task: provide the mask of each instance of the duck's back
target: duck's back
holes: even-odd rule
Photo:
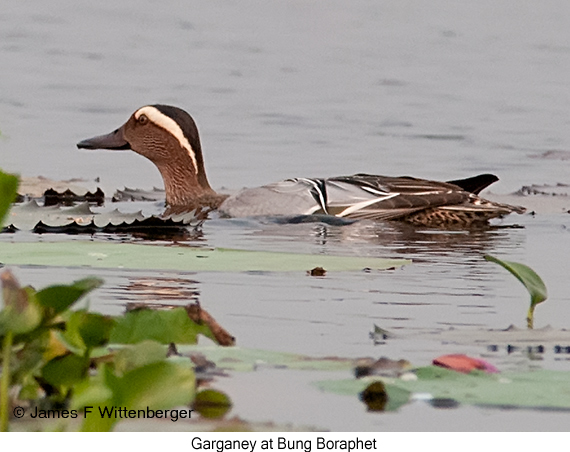
[[[429,181],[407,177],[389,177],[363,174],[323,179],[301,178],[290,179],[256,188],[246,189],[227,199],[222,205],[220,209],[223,214],[234,217],[272,215],[326,214],[352,218],[366,218],[383,220],[396,219],[427,208],[449,205],[457,205],[465,202],[473,195],[450,183]]]

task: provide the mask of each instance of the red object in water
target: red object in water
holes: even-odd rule
[[[498,373],[499,371],[496,367],[486,361],[461,354],[453,354],[451,355],[443,355],[433,360],[434,365],[450,369],[464,373],[468,373],[474,370],[481,370],[488,373]]]

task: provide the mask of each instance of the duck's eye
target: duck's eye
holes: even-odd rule
[[[148,117],[145,115],[143,114],[139,116],[138,121],[139,124],[144,125],[148,122]]]

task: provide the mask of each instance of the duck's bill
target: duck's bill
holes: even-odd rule
[[[125,140],[121,129],[114,130],[115,131],[105,135],[98,136],[80,141],[76,146],[80,149],[96,149],[119,150],[126,150],[130,149],[130,144]]]

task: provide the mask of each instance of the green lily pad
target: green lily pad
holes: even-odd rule
[[[386,401],[381,410],[374,410],[369,407],[373,404],[368,403],[366,390],[371,388],[374,383],[383,380],[373,377],[367,377],[359,379],[325,380],[312,383],[318,389],[340,395],[358,396],[364,402],[365,402],[371,411],[395,411],[410,401],[411,391],[391,384],[384,384],[384,388],[386,395]]]
[[[334,371],[341,370],[351,370],[355,364],[355,360],[348,358],[333,357],[315,358],[302,355],[264,350],[240,348],[241,347],[227,347],[192,345],[184,345],[177,347],[178,352],[186,356],[197,354],[201,354],[205,356],[207,360],[214,362],[220,369],[239,371],[253,371],[259,366],[264,366],[304,370]]]
[[[357,396],[372,381],[383,381],[388,392],[393,388],[414,393],[428,393],[434,398],[441,398],[452,399],[464,404],[477,405],[486,405],[499,407],[553,409],[570,409],[570,372],[543,370],[528,372],[489,374],[481,372],[473,372],[469,374],[464,374],[436,366],[428,366],[416,369],[417,380],[411,379],[371,378],[316,382],[316,386],[324,390],[340,394]]]
[[[90,242],[78,240],[62,242],[0,242],[0,262],[11,265],[74,266],[82,266],[104,268],[145,269],[191,271],[221,271],[230,272],[253,271],[305,271],[318,266],[322,267],[329,271],[357,271],[365,268],[384,269],[410,264],[411,260],[397,259],[385,259],[369,257],[351,257],[273,252],[251,251],[219,248],[210,249],[175,246],[161,246],[125,243]]]

